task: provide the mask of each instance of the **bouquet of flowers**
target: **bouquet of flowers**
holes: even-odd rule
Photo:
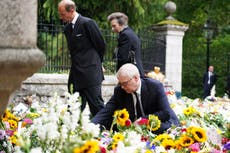
[[[119,110],[115,111],[113,118],[113,122],[111,126],[110,131],[103,131],[102,135],[100,137],[100,141],[101,145],[105,150],[115,152],[117,153],[126,151],[129,152],[145,152],[150,149],[146,147],[146,144],[152,139],[156,136],[156,135],[152,133],[152,131],[156,131],[160,127],[161,123],[157,116],[153,115],[149,115],[149,118],[141,118],[136,121],[133,124],[129,118],[129,114],[127,110],[125,109],[121,109],[123,110]],[[118,131],[113,131],[113,128],[116,124],[117,130]]]
[[[133,122],[130,121],[127,109],[117,110],[114,114],[114,119],[110,131],[100,131],[99,126],[90,122],[88,109],[83,112],[80,111],[81,100],[77,93],[72,95],[66,94],[65,98],[61,98],[56,95],[50,99],[47,103],[32,102],[28,108],[22,109],[15,109],[15,107],[8,108],[0,120],[0,153],[89,153],[140,153],[226,153],[230,151],[230,122],[229,118],[230,114],[229,110],[230,106],[228,103],[216,102],[203,102],[198,99],[193,100],[183,96],[180,100],[171,104],[181,123],[181,127],[172,127],[160,135],[152,134],[162,125],[157,116],[151,115],[147,118],[141,118]],[[115,126],[117,130],[113,130]]]

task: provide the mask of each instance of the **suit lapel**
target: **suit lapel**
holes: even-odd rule
[[[80,24],[82,18],[80,14],[76,21],[74,25],[74,30],[75,32],[78,28]]]
[[[147,91],[147,86],[144,80],[141,80],[141,100],[143,108],[145,111],[146,109],[145,110],[146,106],[148,99],[149,95],[148,97],[149,93]]]

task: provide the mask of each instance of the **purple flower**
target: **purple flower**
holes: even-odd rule
[[[224,145],[224,149],[229,150],[230,150],[230,141]]]
[[[14,131],[12,130],[7,130],[5,131],[8,136],[12,136],[14,133]]]
[[[6,136],[6,134],[4,130],[0,130],[0,140],[4,140],[5,136]],[[0,153],[1,153],[1,152],[0,151]]]
[[[146,146],[148,149],[155,150],[156,146],[155,145],[151,145],[151,143],[152,142],[148,141],[146,142]]]

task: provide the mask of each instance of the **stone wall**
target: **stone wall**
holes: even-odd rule
[[[31,96],[40,102],[46,102],[49,98],[55,94],[57,94],[63,97],[64,97],[66,91],[67,93],[67,88],[68,74],[47,74],[37,73],[23,81],[20,88],[13,93],[11,97],[11,102],[13,101],[14,103],[25,102],[26,98],[29,96]],[[117,80],[115,76],[108,75],[110,76],[105,76],[105,80],[103,81],[102,88],[102,94],[105,101],[106,103],[113,93],[114,86],[117,84]]]

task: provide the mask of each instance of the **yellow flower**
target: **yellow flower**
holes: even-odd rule
[[[118,143],[117,142],[113,142],[111,147],[113,151],[114,150],[117,148]]]
[[[184,108],[183,113],[187,116],[194,114],[193,113],[193,107],[189,107],[185,109]]]
[[[115,111],[114,116],[116,118],[116,122],[118,125],[125,126],[125,122],[129,119],[129,114],[127,110],[125,109],[121,109],[123,110]]]
[[[161,144],[166,150],[175,149],[176,145],[174,141],[172,140],[167,139],[163,140]]]
[[[182,135],[184,136],[180,137],[179,142],[181,146],[186,147],[187,147],[194,143],[194,140],[190,137],[186,135]]]
[[[99,145],[98,141],[94,140],[89,140],[91,141],[87,141],[84,145],[79,148],[78,146],[78,148],[74,148],[73,153],[97,153],[95,152],[99,151],[100,147],[99,149]]]
[[[80,153],[81,149],[82,148],[77,148],[79,147],[75,148],[74,147],[73,153]]]
[[[181,145],[181,141],[180,140],[176,140],[175,143],[175,147],[177,150],[181,150],[183,147]]]
[[[16,145],[19,146],[18,140],[17,139],[17,135],[16,137],[17,133],[18,132],[14,132],[14,136],[13,134],[10,138],[10,141],[11,143]]]
[[[9,110],[6,110],[5,112],[1,117],[2,120],[5,121],[9,118],[10,114]]]
[[[216,129],[218,134],[222,134],[224,132],[222,130],[218,128],[219,129]]]
[[[192,107],[189,107],[183,110],[184,115],[188,116],[195,115],[200,115],[200,114],[196,109]]]
[[[35,113],[29,112],[31,113],[26,114],[32,118],[36,118],[40,117],[40,114],[36,113]]]
[[[119,133],[116,133],[115,135],[114,133],[113,140],[115,142],[123,141],[124,139],[124,138],[123,134]]]
[[[17,122],[19,121],[19,118],[12,114],[12,112],[11,114],[9,110],[4,111],[6,112],[1,116],[1,118],[3,121],[14,120]]]
[[[8,121],[10,125],[11,130],[12,129],[16,129],[17,127],[17,122],[14,120],[8,120]]]
[[[152,151],[150,150],[146,150],[145,153],[152,153]]]
[[[148,129],[152,130],[150,131],[155,131],[159,129],[161,125],[161,121],[159,120],[157,116],[153,115],[149,115],[148,126],[147,124]]]
[[[161,142],[166,139],[173,139],[170,137],[171,136],[165,133],[164,134],[160,134],[156,136],[158,137],[155,137],[154,141],[160,141]]]
[[[194,127],[191,129],[191,133],[196,141],[201,142],[205,142],[207,140],[207,136],[205,130],[202,128],[198,127]]]

